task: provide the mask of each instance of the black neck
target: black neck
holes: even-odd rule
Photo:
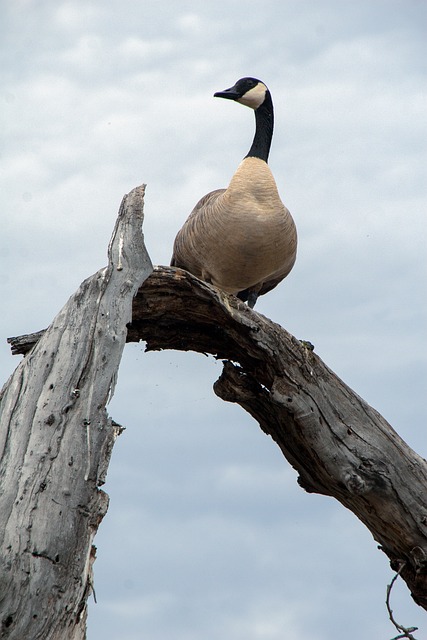
[[[268,158],[272,139],[274,122],[274,116],[272,99],[269,91],[267,91],[264,101],[259,108],[255,110],[255,116],[256,126],[255,135],[250,149],[246,157],[255,157],[268,162]]]

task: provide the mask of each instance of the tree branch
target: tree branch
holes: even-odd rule
[[[390,560],[393,569],[400,569],[416,603],[427,609],[427,463],[410,448],[381,416],[338,378],[313,351],[311,344],[299,341],[278,325],[248,307],[236,298],[227,295],[180,269],[157,267],[139,289],[133,301],[132,322],[128,324],[127,341],[146,340],[148,350],[173,349],[213,354],[217,358],[225,360],[222,374],[214,387],[216,394],[224,400],[238,403],[256,419],[265,433],[270,435],[299,475],[299,484],[307,491],[332,496],[349,509],[365,524]],[[128,305],[139,277],[120,280],[121,289],[107,299],[117,317],[116,332],[123,330],[130,313],[119,313],[124,293]],[[87,453],[79,463],[80,473],[99,484],[96,463],[87,460],[96,454],[98,443],[88,441]],[[116,242],[113,264],[119,266],[124,257],[133,258],[135,250],[126,236],[122,242]],[[104,403],[112,379],[105,380],[101,369],[92,373],[93,390],[100,384],[97,402]],[[89,333],[90,343],[81,361],[90,360],[95,351],[100,355],[102,336],[94,325]],[[23,362],[57,351],[56,347],[48,353],[44,336]],[[33,545],[38,563],[45,555],[55,559],[55,545]],[[15,351],[25,352],[34,342],[34,336],[10,340]],[[92,290],[82,303],[77,293],[69,310],[98,300],[98,290]],[[86,412],[77,419],[76,431],[93,434],[84,421],[90,413]],[[82,391],[82,384],[67,379],[65,389]],[[75,342],[68,337],[63,354],[75,353]],[[41,485],[35,485],[36,479],[49,477],[45,471],[34,476],[35,495],[39,495]],[[73,331],[89,320],[83,315],[72,322]],[[77,405],[71,391],[70,407],[74,409]],[[48,365],[52,367],[56,359],[52,356]],[[82,504],[91,505],[89,495]],[[16,385],[22,384],[18,376]],[[90,523],[95,531],[97,524]]]
[[[85,638],[87,598],[91,591],[92,569],[95,553],[92,540],[108,507],[108,497],[99,487],[104,481],[113,444],[121,428],[108,417],[105,406],[113,391],[126,336],[126,325],[130,320],[134,293],[153,268],[144,247],[142,233],[144,185],[134,190],[123,200],[108,252],[109,265],[86,280],[57,316],[13,374],[0,394],[0,510],[2,521],[0,532],[0,636],[9,640],[79,640]]]
[[[416,640],[412,634],[419,628],[415,627],[411,627],[407,628],[399,624],[395,619],[391,608],[390,601],[391,592],[395,582],[401,573],[404,567],[404,564],[402,564],[393,578],[390,584],[387,585],[386,594],[386,605],[390,620],[400,634],[391,640],[400,640],[407,637],[407,640]]]
[[[236,299],[217,290],[182,270],[157,267],[141,288],[134,300],[132,322],[128,332],[128,341],[146,340],[148,350],[171,349],[200,351],[226,360],[222,374],[214,387],[216,394],[224,400],[238,403],[256,419],[265,433],[269,434],[299,474],[299,483],[305,490],[334,497],[350,510],[366,525],[389,558],[394,569],[404,564],[401,574],[417,603],[427,609],[427,463],[408,446],[382,417],[337,377],[307,344],[298,340],[282,328]]]

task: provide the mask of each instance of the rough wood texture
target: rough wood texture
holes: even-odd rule
[[[109,265],[84,282],[42,335],[34,348],[20,364],[0,393],[0,554],[0,637],[10,640],[79,640],[85,638],[87,598],[91,591],[94,550],[92,540],[108,507],[108,497],[99,487],[104,481],[112,448],[120,429],[107,415],[105,404],[113,391],[126,336],[126,325],[131,318],[132,300],[139,286],[152,270],[141,233],[144,189],[143,185],[124,197],[108,251]]]
[[[300,342],[282,328],[233,297],[221,293],[182,270],[156,268],[135,297],[132,322],[127,340],[146,340],[148,350],[169,348],[210,353],[226,361],[222,374],[214,388],[218,396],[227,401],[238,403],[253,416],[278,445],[287,459],[298,472],[300,485],[308,491],[333,496],[349,509],[366,525],[389,558],[394,569],[402,568],[401,573],[417,603],[427,609],[427,463],[408,446],[382,417],[338,378],[312,350],[310,344]]]
[[[300,342],[283,329],[232,296],[224,294],[180,269],[158,267],[144,282],[133,302],[132,323],[128,328],[127,341],[147,341],[147,350],[174,349],[209,353],[225,361],[223,372],[214,389],[221,399],[238,403],[253,416],[278,445],[287,459],[298,472],[300,485],[308,491],[333,496],[354,513],[367,527],[407,584],[416,602],[427,610],[427,463],[408,446],[382,417],[339,379],[313,351],[310,344]],[[39,402],[40,419],[30,415],[36,429],[45,429],[44,420],[52,430],[51,442],[43,448],[31,449],[26,445],[27,457],[20,456],[15,465],[32,464],[31,482],[14,494],[21,539],[9,541],[14,551],[21,550],[26,564],[48,563],[51,571],[64,571],[63,580],[52,583],[67,585],[62,597],[64,616],[72,608],[74,622],[79,618],[78,603],[84,603],[90,572],[82,567],[90,563],[90,543],[83,546],[85,563],[76,557],[76,545],[67,560],[72,563],[68,572],[57,549],[56,540],[48,523],[37,517],[43,513],[59,518],[58,513],[72,502],[79,514],[70,526],[78,522],[83,536],[90,527],[93,533],[105,508],[96,489],[101,474],[97,471],[96,460],[87,461],[86,433],[91,433],[90,456],[102,455],[95,449],[109,446],[96,442],[91,416],[92,430],[87,430],[84,421],[89,412],[80,412],[74,428],[79,442],[67,441],[68,452],[63,441],[64,413],[69,404],[73,410],[78,406],[71,389],[83,390],[78,376],[63,384],[60,370],[53,380],[61,380],[61,388],[72,394],[61,400],[55,411]],[[53,478],[60,478],[60,487],[68,487],[77,461],[70,468],[71,452],[76,446],[79,451],[79,483],[89,469],[90,490],[83,484],[83,498],[76,504],[74,487],[71,496],[60,493],[47,505],[46,492]],[[10,339],[15,352],[24,352],[40,335]],[[110,382],[100,369],[99,406],[103,407]],[[72,576],[80,580],[78,598],[70,601],[67,589]],[[98,293],[89,291],[83,306],[77,295],[73,305],[79,307],[92,304]],[[94,340],[94,333],[89,331],[91,346],[100,353],[102,334]],[[13,407],[22,410],[22,393],[12,393]],[[21,574],[24,587],[30,578],[13,555]],[[77,344],[68,339],[64,353],[74,353]],[[63,462],[52,471],[59,444]],[[43,338],[34,352],[24,361],[45,350]],[[53,367],[57,359],[46,353],[46,366]],[[26,502],[26,515],[18,504],[21,494]],[[26,373],[26,382],[41,368],[33,368]],[[47,638],[77,638],[81,636],[46,635]],[[130,258],[133,253],[126,238],[124,245]],[[73,331],[85,330],[74,320]],[[82,359],[94,356],[89,347]],[[14,385],[21,385],[22,374],[18,374]],[[46,501],[43,510],[37,510],[41,499]],[[117,344],[110,340],[108,348],[117,349]],[[87,518],[82,525],[81,506]],[[15,620],[16,612],[11,607],[11,620]],[[16,422],[11,419],[10,425],[16,430]],[[103,442],[112,443],[112,435]],[[45,543],[43,534],[50,531]],[[52,415],[56,421],[49,425]]]

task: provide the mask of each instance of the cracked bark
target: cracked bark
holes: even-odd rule
[[[338,378],[311,349],[311,345],[298,340],[277,324],[250,309],[243,303],[214,289],[184,271],[159,267],[147,279],[134,300],[133,319],[128,334],[128,341],[146,340],[148,350],[168,349],[191,350],[210,354],[225,360],[222,374],[214,386],[215,393],[223,400],[240,404],[257,421],[264,432],[272,437],[286,458],[299,474],[298,482],[306,491],[331,496],[353,512],[368,528],[396,571],[404,564],[401,574],[417,604],[427,609],[427,462],[407,445],[384,418]]]
[[[153,268],[143,246],[142,229],[144,187],[139,187],[124,198],[108,252],[109,265],[86,280],[57,316],[7,382],[0,395],[0,515],[0,637],[10,640],[79,640],[86,637],[87,600],[92,585],[92,566],[95,556],[92,540],[108,506],[108,496],[99,487],[104,481],[113,444],[121,429],[107,414],[105,405],[112,392],[126,337],[126,324],[130,320],[134,293]]]
[[[407,584],[415,601],[427,610],[427,463],[410,448],[381,416],[338,378],[311,349],[309,343],[301,343],[282,328],[233,297],[222,293],[180,269],[157,267],[139,288],[132,307],[132,323],[128,325],[127,341],[146,340],[147,350],[176,349],[209,353],[225,361],[223,371],[213,390],[221,399],[239,404],[257,420],[264,432],[270,435],[299,475],[299,483],[306,491],[332,496],[356,515],[367,527]],[[44,556],[48,556],[50,586],[61,583],[54,571],[62,566],[62,582],[73,577],[80,580],[78,597],[70,601],[67,588],[60,596],[52,591],[48,597],[56,602],[62,599],[62,621],[69,627],[85,615],[85,602],[90,589],[90,542],[84,546],[84,562],[75,559],[76,548],[70,539],[64,540],[67,567],[56,544],[47,544],[37,531],[40,500],[44,499],[44,517],[57,518],[60,507],[81,535],[95,532],[106,508],[106,497],[97,488],[108,464],[108,456],[102,452],[111,449],[115,437],[114,425],[108,423],[104,406],[111,379],[107,385],[102,372],[112,341],[101,349],[93,315],[96,293],[88,292],[83,305],[77,295],[70,308],[92,305],[90,313],[73,321],[73,331],[83,331],[78,322],[93,322],[90,353],[95,366],[84,378],[92,389],[99,389],[97,403],[103,417],[102,429],[94,429],[96,423],[88,410],[73,418],[78,406],[76,398],[63,400],[64,381],[60,378],[55,387],[61,400],[56,412],[46,406],[44,424],[31,416],[33,428],[52,434],[32,458],[34,477],[22,493],[27,512],[23,514],[15,493],[9,506],[9,512],[17,509],[20,514],[20,546],[13,541],[13,549],[27,552],[9,573],[21,572],[23,583],[28,582]],[[44,350],[47,366],[54,367],[59,351],[40,347],[46,336],[40,332],[10,340],[14,353],[25,353],[36,344],[21,366]],[[71,495],[61,497],[61,505],[45,500],[51,482],[63,492],[77,472],[80,478],[86,475],[91,484],[83,483],[82,499],[72,507]],[[105,299],[113,305],[119,322],[131,314],[118,317],[121,306],[128,304],[133,294],[128,279],[114,299],[110,295]],[[56,445],[58,424],[56,416],[61,416],[59,424],[65,433],[72,418],[79,443],[61,441],[61,448]],[[18,375],[10,392],[12,414],[15,407],[24,410]],[[43,462],[61,451],[64,463],[47,473]],[[143,251],[126,237],[121,246],[130,262],[135,258],[134,251]],[[75,342],[61,340],[63,358],[75,348]],[[29,403],[32,413],[42,405],[34,392]],[[99,458],[88,463],[88,450],[84,440],[91,437],[90,454]],[[81,638],[71,634],[35,636],[46,638]],[[63,317],[56,330],[62,335],[68,319]],[[65,387],[69,390],[83,387],[70,380]],[[94,432],[104,431],[103,440],[96,440]],[[121,347],[116,351],[115,368],[121,355]],[[78,462],[70,465],[71,455],[76,455]],[[41,534],[50,528],[42,522]],[[41,375],[40,365],[31,375]],[[25,560],[32,570],[25,574]],[[11,532],[16,537],[18,529],[12,527]],[[10,608],[13,621],[17,612]],[[61,407],[68,407],[65,417]],[[71,454],[73,445],[79,453]],[[121,326],[124,336],[125,320]],[[111,377],[112,365],[107,368]]]

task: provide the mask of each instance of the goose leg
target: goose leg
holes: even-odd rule
[[[250,308],[254,308],[256,302],[258,298],[259,292],[258,287],[255,291],[255,289],[249,289],[249,288],[239,292],[236,294],[238,298],[244,302],[247,302],[247,304]]]
[[[251,290],[253,291],[249,291],[247,301],[247,305],[252,309],[253,309],[257,300],[258,296],[258,292]]]

